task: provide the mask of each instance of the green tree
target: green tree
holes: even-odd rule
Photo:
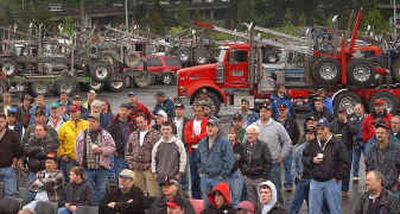
[[[364,24],[365,26],[370,25],[374,29],[375,33],[379,34],[385,32],[387,32],[389,29],[389,25],[387,21],[384,18],[380,11],[376,8],[373,8],[366,12],[366,14]]]

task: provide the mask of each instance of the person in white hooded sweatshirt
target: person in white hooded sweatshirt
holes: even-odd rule
[[[261,214],[288,214],[288,212],[284,207],[279,204],[277,196],[277,191],[275,186],[272,182],[268,180],[259,184],[257,189],[258,191],[259,200],[257,205],[256,208],[256,212],[254,213]]]

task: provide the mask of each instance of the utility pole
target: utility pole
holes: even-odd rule
[[[128,13],[128,0],[125,0],[125,18],[126,32],[129,32],[129,28]]]
[[[85,21],[84,6],[84,0],[80,0],[80,10],[81,26],[82,28],[85,27]]]
[[[394,7],[393,14],[394,12],[393,16],[394,32],[394,37],[397,38],[397,16],[396,12],[397,14],[396,7],[396,0],[393,0],[393,9]]]

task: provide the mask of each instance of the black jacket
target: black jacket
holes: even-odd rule
[[[163,197],[156,199],[152,205],[150,210],[150,214],[167,214],[167,207],[166,202],[167,204],[167,198]],[[179,201],[178,200],[182,203],[183,203],[182,207],[184,210],[184,214],[194,214],[196,213],[192,205],[189,200],[185,197],[184,198],[183,193],[179,192],[175,197],[174,202],[175,200]]]
[[[312,142],[307,145],[304,151],[302,160],[305,168],[311,171],[311,177],[316,180],[322,182],[335,178],[338,180],[342,180],[347,170],[349,160],[348,159],[348,153],[346,149],[342,143],[337,141],[332,135],[331,139],[326,142],[325,151],[323,151],[319,144],[317,140]],[[318,165],[313,163],[313,158],[319,153],[323,153],[324,155],[323,161]]]
[[[217,208],[215,208],[211,206],[211,207],[206,208],[200,213],[203,214],[236,214],[237,212],[238,211],[234,208],[230,206],[224,206],[219,209]]]
[[[124,157],[126,144],[129,138],[129,135],[133,132],[134,128],[133,124],[130,120],[126,121],[128,127],[128,131],[126,139],[124,136],[125,135],[122,121],[120,121],[118,116],[116,116],[113,120],[108,130],[115,142],[116,146],[116,152],[117,152],[119,156]]]
[[[272,166],[272,158],[267,144],[258,140],[253,146],[248,142],[246,140],[242,154],[242,160],[241,169],[243,174],[248,177],[254,179],[259,178],[263,178],[267,179],[269,177]]]
[[[234,146],[231,148],[233,149],[235,162],[232,168],[232,169],[231,173],[233,174],[234,173],[239,169],[241,168],[241,165],[244,159],[243,155],[244,145],[239,142],[236,142]]]
[[[339,134],[343,137],[341,137],[341,141],[349,151],[353,149],[353,145],[354,141],[353,140],[353,136],[357,136],[357,127],[348,121],[347,123],[344,123],[338,120],[338,118],[336,118],[330,123],[332,133],[335,135]]]
[[[48,153],[53,152],[57,153],[58,144],[58,140],[53,139],[46,135],[43,139],[39,139],[35,137],[31,138],[28,139],[28,144],[24,145],[24,149],[26,154],[29,159],[28,162],[28,166],[29,170],[35,173],[40,172],[38,171],[44,170],[46,157]]]
[[[379,213],[376,214],[398,214],[400,209],[400,199],[398,198],[390,192],[388,190],[384,189],[379,200]],[[353,211],[354,214],[367,214],[368,212],[369,198],[369,194],[366,192],[359,198],[355,204]]]
[[[143,206],[144,200],[144,195],[142,191],[137,187],[132,187],[128,193],[123,193],[117,186],[113,185],[108,188],[105,196],[100,204],[99,209],[99,214],[144,214],[145,210]],[[117,202],[114,210],[106,205],[111,202]]]
[[[294,117],[290,117],[286,119],[282,124],[285,128],[289,135],[292,141],[293,146],[299,142],[300,132],[298,125]]]
[[[81,182],[83,183],[77,184],[73,183],[69,183],[66,187],[60,201],[60,206],[62,207],[67,203],[68,203],[79,206],[89,206],[93,205],[93,191],[92,187],[90,183],[86,181]]]

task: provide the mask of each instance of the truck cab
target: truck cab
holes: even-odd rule
[[[194,101],[200,93],[200,90],[204,88],[207,89],[208,94],[215,104],[218,109],[221,102],[227,102],[227,96],[236,93],[240,91],[244,91],[248,92],[250,87],[249,80],[249,52],[250,48],[248,44],[243,43],[235,44],[228,44],[220,47],[216,63],[196,66],[178,70],[178,97],[190,97],[190,104]]]

